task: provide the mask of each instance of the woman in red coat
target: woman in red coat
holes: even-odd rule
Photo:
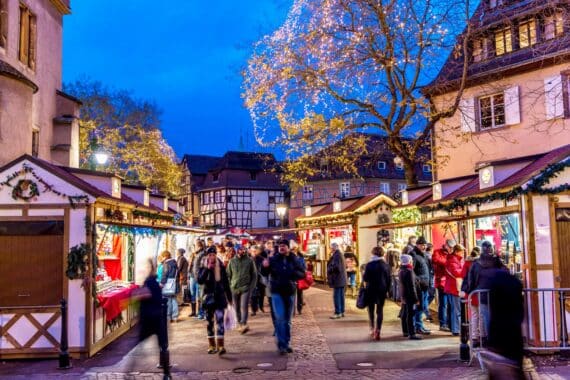
[[[454,336],[458,336],[460,331],[460,320],[461,318],[460,313],[461,303],[459,293],[461,291],[462,273],[465,248],[458,243],[453,249],[452,253],[447,256],[445,271],[445,284],[444,291],[447,295],[450,302],[451,310],[451,316],[450,325],[451,331]]]

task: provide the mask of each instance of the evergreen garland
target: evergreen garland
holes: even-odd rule
[[[75,246],[71,248],[68,254],[66,275],[70,280],[79,279],[83,279],[87,271],[88,255],[91,250],[89,245],[83,243]]]
[[[133,210],[132,215],[136,218],[145,218],[153,220],[162,220],[170,222],[172,222],[174,218],[171,216],[166,216],[159,213],[156,213],[147,211],[137,210]]]
[[[531,180],[528,184],[515,187],[508,191],[499,191],[482,196],[473,196],[461,199],[457,199],[445,204],[441,202],[433,206],[425,206],[420,208],[421,213],[427,213],[440,210],[444,210],[450,212],[459,208],[464,208],[470,205],[480,205],[498,200],[510,201],[516,198],[529,193],[541,195],[546,195],[555,194],[570,190],[570,184],[566,183],[552,188],[544,188],[549,184],[551,179],[556,178],[558,174],[570,166],[570,159],[557,163],[548,165],[539,175]]]

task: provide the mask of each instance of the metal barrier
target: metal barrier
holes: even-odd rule
[[[524,343],[524,349],[528,351],[561,351],[570,350],[567,321],[570,317],[570,288],[523,288],[525,316],[522,328]],[[469,346],[471,353],[487,346],[487,336],[489,329],[489,323],[493,310],[489,307],[491,294],[487,289],[479,289],[469,294],[466,302],[468,309],[465,320],[469,327]],[[472,305],[475,300],[477,305]]]

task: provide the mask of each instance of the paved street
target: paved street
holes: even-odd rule
[[[170,336],[170,348],[173,378],[178,379],[289,379],[293,378],[332,379],[418,379],[435,378],[458,379],[483,379],[485,375],[475,366],[470,367],[457,362],[458,339],[437,332],[423,341],[408,341],[400,336],[396,304],[387,303],[385,326],[381,342],[370,342],[367,338],[368,331],[365,313],[354,308],[354,300],[346,300],[349,307],[346,319],[332,320],[328,318],[332,313],[331,293],[327,290],[313,288],[306,293],[307,306],[303,314],[294,318],[293,353],[286,358],[277,354],[272,334],[269,314],[260,314],[251,318],[251,331],[243,336],[233,331],[225,337],[228,354],[222,357],[206,354],[205,323],[189,319],[184,309],[182,322],[171,325]],[[155,367],[158,360],[158,349],[154,338],[136,347],[136,335],[134,330],[91,359],[73,361],[74,368],[66,372],[56,371],[57,361],[52,360],[19,362],[5,362],[0,365],[0,379],[127,379],[161,379],[161,372]],[[570,378],[570,369],[566,367],[554,367],[540,370],[541,377],[547,379],[559,379]]]

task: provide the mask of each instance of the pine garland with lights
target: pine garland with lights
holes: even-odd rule
[[[174,218],[171,216],[166,216],[159,213],[156,213],[147,211],[137,210],[133,210],[132,215],[136,218],[145,218],[153,220],[162,220],[170,222],[172,222]]]
[[[499,200],[510,201],[515,199],[523,195],[528,194],[548,195],[555,194],[570,190],[570,183],[565,183],[553,188],[544,188],[549,184],[551,179],[557,177],[560,172],[570,167],[570,159],[557,163],[548,165],[540,174],[525,185],[517,186],[510,190],[503,192],[499,191],[482,196],[474,196],[461,199],[456,199],[448,203],[439,203],[433,206],[420,207],[421,213],[427,213],[435,211],[444,210],[450,212],[459,208],[464,208],[473,205],[479,206],[483,204]]]
[[[21,169],[9,175],[4,181],[0,182],[0,190],[5,186],[13,189],[12,194],[13,199],[21,199],[27,201],[34,199],[42,193],[50,192],[60,197],[67,199],[72,208],[76,208],[77,205],[81,203],[87,203],[90,198],[86,195],[69,195],[61,192],[55,189],[54,186],[48,183],[35,172],[33,168],[25,164],[23,164]],[[41,191],[35,182],[27,179],[19,180],[15,186],[11,182],[15,179],[21,176],[24,176],[29,173],[35,180],[44,187]],[[24,185],[23,181],[28,181],[28,185],[30,188],[30,194],[36,194],[33,196],[23,196],[22,187]]]

